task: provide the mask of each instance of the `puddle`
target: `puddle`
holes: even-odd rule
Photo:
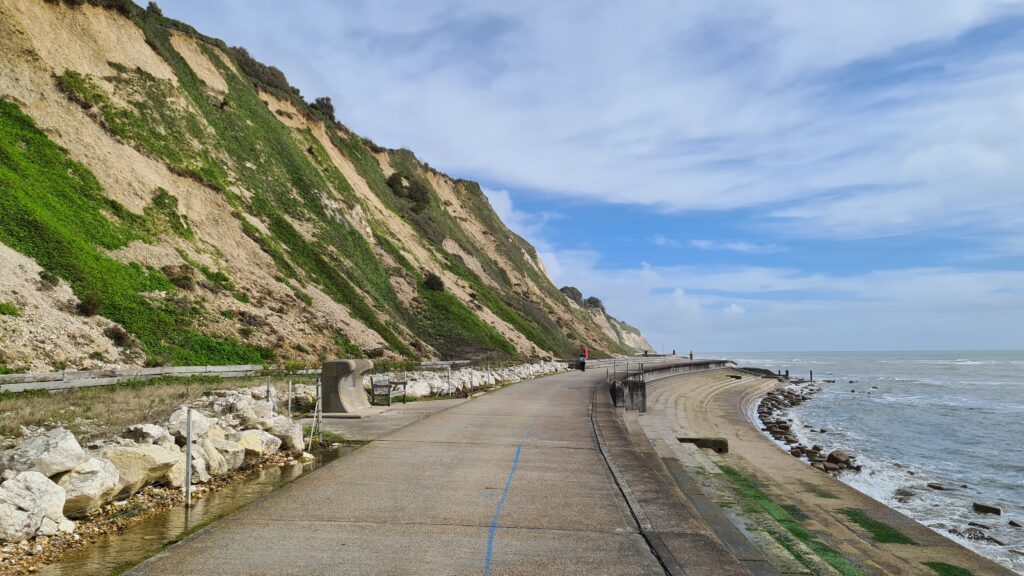
[[[68,553],[58,562],[40,567],[36,574],[50,576],[104,576],[114,571],[126,570],[159,551],[166,543],[174,540],[184,532],[238,509],[262,497],[305,474],[358,449],[358,445],[345,446],[324,450],[317,454],[317,460],[309,463],[288,465],[257,471],[194,502],[190,511],[182,506],[156,514],[124,530],[88,544],[81,549]]]

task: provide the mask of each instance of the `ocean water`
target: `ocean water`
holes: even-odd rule
[[[740,366],[755,366],[783,372],[788,369],[792,377],[807,378],[811,369],[824,390],[790,412],[801,440],[808,445],[818,443],[827,449],[841,448],[857,456],[858,463],[865,465],[863,472],[841,476],[842,481],[989,558],[1024,575],[1024,529],[1007,525],[1012,518],[1024,525],[1024,351],[953,351],[949,352],[800,352],[714,354],[735,360]],[[971,521],[989,527],[980,531],[1003,543],[968,538],[950,533],[950,528],[963,532]],[[973,501],[1002,507],[1002,516],[980,515],[971,510]],[[914,492],[906,501],[897,500],[897,489]],[[930,481],[951,489],[940,492],[926,487]],[[823,434],[804,428],[804,424],[828,430]]]

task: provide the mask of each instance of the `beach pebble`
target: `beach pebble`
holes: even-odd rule
[[[1024,528],[1024,524],[1015,520],[1010,520],[1008,524],[1012,527],[1019,528]]]

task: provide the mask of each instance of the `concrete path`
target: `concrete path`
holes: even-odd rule
[[[648,545],[599,450],[590,416],[592,393],[603,373],[567,374],[523,382],[434,414],[384,437],[294,483],[172,547],[130,572],[141,575],[245,574],[665,574],[664,570]]]

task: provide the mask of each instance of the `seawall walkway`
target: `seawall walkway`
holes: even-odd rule
[[[746,574],[750,573],[715,539],[673,484],[648,467],[614,425],[602,371],[569,373],[523,382],[434,414],[370,444],[197,533],[132,570],[131,575],[210,574],[502,574]],[[614,464],[610,468],[601,451],[611,454]]]

